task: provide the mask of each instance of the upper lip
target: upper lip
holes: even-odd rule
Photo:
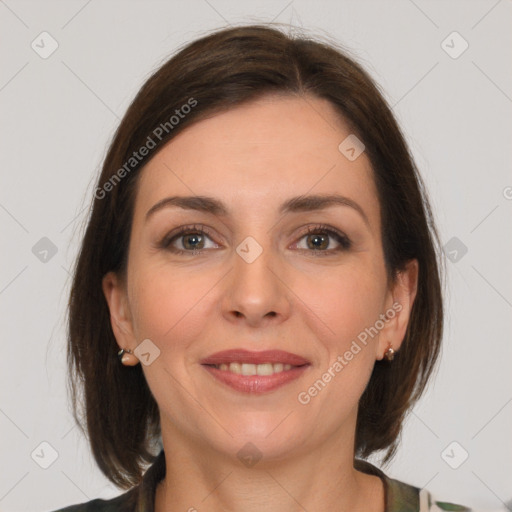
[[[259,364],[270,363],[276,363],[289,364],[293,366],[301,366],[309,363],[309,361],[298,355],[280,350],[252,351],[241,349],[234,349],[217,352],[200,361],[202,365],[208,365],[228,364],[233,362]]]

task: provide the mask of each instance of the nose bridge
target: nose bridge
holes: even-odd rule
[[[251,236],[247,237],[237,246],[233,256],[233,270],[230,274],[230,279],[226,295],[224,311],[230,318],[239,318],[243,316],[249,324],[255,325],[267,318],[276,318],[285,319],[289,313],[289,305],[286,290],[279,277],[280,259],[278,252],[269,239],[268,234],[259,237],[261,243]]]

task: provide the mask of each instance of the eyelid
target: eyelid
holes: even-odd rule
[[[218,246],[222,244],[214,240],[215,236],[211,230],[207,226],[200,224],[192,224],[190,225],[184,225],[177,228],[165,234],[156,245],[160,248],[171,250],[170,247],[174,239],[178,238],[187,234],[198,233],[206,235],[209,238]],[[182,252],[191,253],[194,251],[187,251],[180,249],[174,248],[175,251],[179,253]],[[205,251],[210,249],[199,249],[197,252]]]
[[[327,224],[309,225],[306,229],[301,231],[292,245],[295,245],[306,236],[313,234],[323,233],[336,238],[340,247],[334,249],[320,250],[317,251],[308,249],[296,249],[308,252],[330,254],[345,250],[349,250],[353,244],[352,240],[342,231],[335,227]]]
[[[194,250],[187,250],[171,247],[174,240],[186,235],[196,233],[202,234],[206,236],[216,245],[215,250],[223,246],[215,240],[217,237],[209,227],[202,224],[192,224],[190,225],[184,225],[177,228],[166,234],[156,245],[160,248],[165,249],[178,254],[197,254],[211,250],[210,248]],[[325,234],[336,239],[339,247],[332,249],[319,250],[307,249],[295,249],[301,251],[328,255],[337,252],[348,250],[352,247],[352,241],[345,233],[331,225],[325,224],[317,224],[315,225],[309,225],[293,238],[296,240],[290,245],[296,245],[305,237],[311,234]]]

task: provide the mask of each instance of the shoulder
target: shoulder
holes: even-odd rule
[[[444,511],[463,512],[468,512],[472,510],[468,507],[447,502],[436,499],[432,495],[428,490],[419,488],[401,481],[388,477],[382,470],[365,460],[361,459],[355,459],[354,466],[357,470],[380,477],[383,480],[385,491],[386,512],[440,512]]]
[[[388,512],[440,512],[444,511],[463,512],[470,512],[471,509],[462,505],[441,501],[435,497],[426,489],[421,489],[406,483],[386,477],[388,488]]]
[[[59,509],[53,512],[129,512],[136,509],[133,500],[133,492],[129,491],[109,500],[100,499],[96,499],[86,502],[69,506]]]
[[[162,450],[153,463],[145,473],[143,478],[140,483],[123,494],[108,500],[101,499],[97,499],[63,508],[52,512],[123,512],[150,511],[154,510],[154,500],[157,484],[165,475],[165,456]]]

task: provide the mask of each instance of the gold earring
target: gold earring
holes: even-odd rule
[[[395,352],[393,348],[392,347],[391,343],[389,343],[388,347],[384,355],[384,358],[388,361],[392,361],[394,358]]]
[[[128,349],[121,349],[118,353],[118,357],[121,363],[126,366],[133,366],[138,365],[139,361],[135,355],[133,355],[132,350]]]

